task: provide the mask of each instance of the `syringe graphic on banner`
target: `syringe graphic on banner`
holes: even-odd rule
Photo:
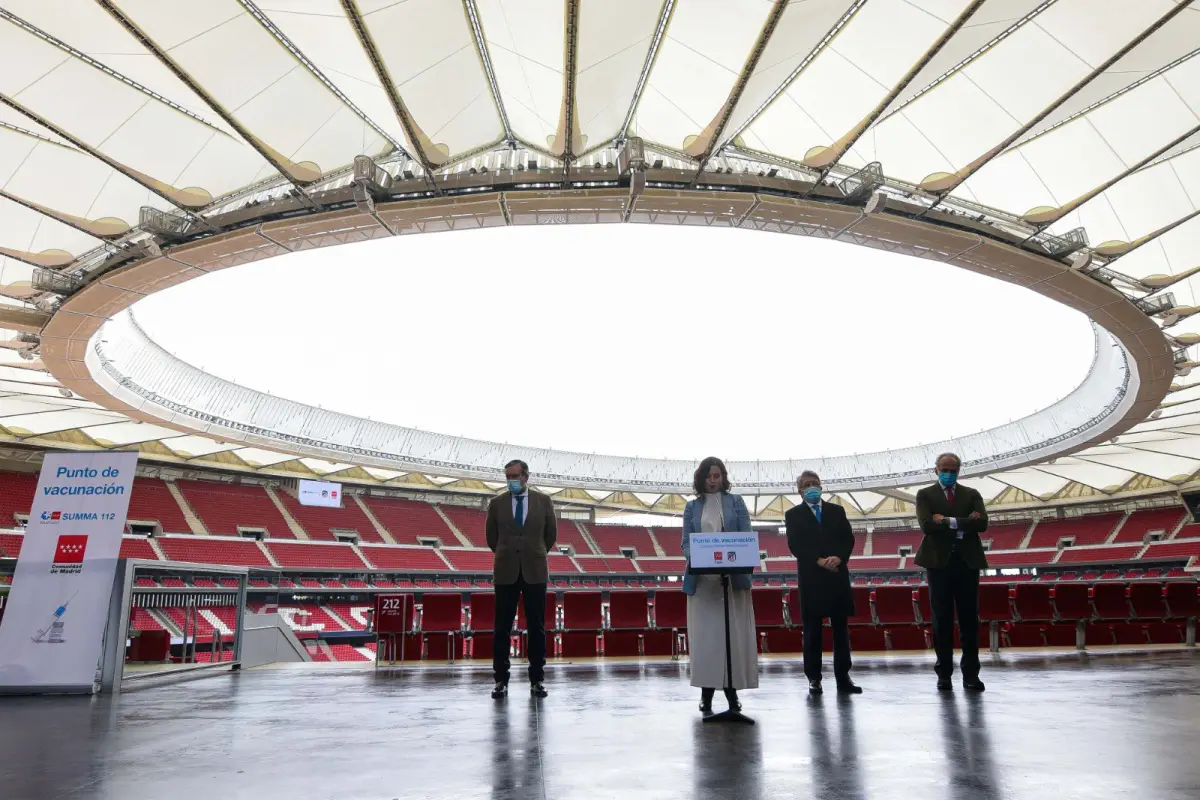
[[[31,638],[34,643],[64,643],[63,630],[65,625],[63,618],[70,603],[78,593],[78,591],[56,609],[50,622],[44,629],[39,629],[36,636]]]

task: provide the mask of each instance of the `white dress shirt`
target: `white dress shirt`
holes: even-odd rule
[[[511,508],[514,519],[519,524],[523,524],[529,515],[528,488],[518,495],[516,494],[511,496]],[[524,512],[524,519],[517,520],[516,516],[517,508],[517,497],[524,498],[523,502]]]
[[[951,529],[957,531],[957,538],[961,540],[963,537],[963,532],[958,529],[957,520],[954,516],[947,517]],[[950,489],[943,487],[943,491],[949,504],[951,501],[951,496]],[[957,489],[957,483],[954,483],[953,488]]]

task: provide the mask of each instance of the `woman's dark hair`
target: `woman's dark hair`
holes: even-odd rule
[[[723,478],[721,492],[729,492],[731,488],[727,470],[722,460],[716,457],[708,457],[701,461],[694,474],[693,487],[695,494],[699,497],[706,493],[706,481],[712,466],[718,467]]]

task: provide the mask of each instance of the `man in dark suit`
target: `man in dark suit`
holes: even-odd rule
[[[937,483],[919,490],[916,497],[917,519],[925,536],[915,557],[916,564],[926,569],[933,617],[933,634],[939,690],[951,690],[953,668],[953,624],[957,612],[962,654],[961,663],[964,689],[983,692],[985,686],[980,679],[978,593],[980,571],[988,567],[980,535],[988,528],[988,516],[980,492],[957,483],[962,460],[954,453],[943,453],[936,461]]]
[[[510,672],[509,639],[520,598],[523,602],[528,628],[529,676],[532,696],[545,697],[547,693],[543,683],[546,654],[545,609],[548,574],[547,553],[553,549],[557,535],[557,524],[550,498],[528,488],[529,471],[526,462],[515,460],[506,465],[505,472],[508,490],[489,502],[486,520],[486,538],[489,548],[494,552],[495,614],[493,652],[494,688],[491,696],[497,700],[506,696]]]
[[[799,590],[803,629],[803,656],[805,673],[810,683],[810,694],[822,694],[822,621],[826,616],[830,619],[834,648],[834,670],[838,694],[859,694],[863,690],[850,680],[851,654],[847,620],[855,611],[848,566],[854,544],[853,533],[844,509],[840,505],[823,503],[820,478],[814,471],[804,471],[797,482],[803,502],[789,510],[785,516],[788,545],[798,562]]]

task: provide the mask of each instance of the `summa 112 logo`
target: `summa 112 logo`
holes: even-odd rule
[[[51,568],[51,574],[79,574],[82,570],[87,546],[88,536],[84,535],[69,535],[65,534],[59,536]]]
[[[40,516],[42,521],[59,521],[62,516],[62,511],[43,511]]]

